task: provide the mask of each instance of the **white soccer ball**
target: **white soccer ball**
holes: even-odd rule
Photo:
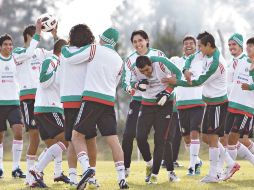
[[[42,14],[39,18],[41,19],[42,23],[42,31],[45,32],[51,32],[57,25],[57,18],[52,14],[49,13],[46,13]]]

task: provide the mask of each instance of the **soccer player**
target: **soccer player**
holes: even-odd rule
[[[63,112],[62,105],[60,102],[59,75],[59,73],[57,69],[59,65],[59,57],[61,53],[61,48],[67,44],[66,40],[60,39],[55,42],[54,46],[53,55],[44,60],[41,66],[39,80],[40,82],[38,86],[35,99],[34,110],[36,123],[39,125],[39,130],[41,138],[44,141],[48,148],[43,157],[39,161],[29,172],[34,177],[35,183],[33,180],[30,184],[31,187],[37,186],[43,188],[47,187],[43,180],[43,171],[50,161],[62,154],[68,145],[67,141],[65,141],[64,136]],[[62,170],[57,170],[54,174],[54,178],[56,179],[62,176]],[[67,183],[70,181],[66,179],[65,182]]]
[[[229,50],[233,58],[228,67],[229,72],[228,73],[228,94],[235,93],[236,89],[237,91],[240,89],[233,88],[234,84],[234,83],[238,74],[238,68],[237,70],[238,65],[248,65],[248,58],[243,52],[243,38],[241,34],[235,33],[229,38],[228,42]],[[243,134],[241,131],[239,141],[237,144],[237,155],[242,158],[246,159],[253,163],[254,158],[246,147],[250,147],[250,150],[252,150],[250,145],[252,144],[252,140],[251,142],[248,137],[249,134],[248,134],[250,130],[246,130]],[[234,120],[234,114],[236,110],[229,107],[226,119],[225,134],[224,140],[222,142],[223,145],[226,146],[228,145],[228,136],[232,128],[232,127]],[[252,125],[252,121],[250,121],[249,123],[250,127]],[[245,93],[241,91],[240,91],[237,93]],[[234,89],[234,92],[232,92],[232,89]]]
[[[39,82],[39,70],[42,62],[49,56],[53,54],[52,52],[42,48],[36,48],[38,45],[40,40],[40,36],[37,32],[35,35],[36,29],[36,25],[28,25],[23,32],[24,43],[24,47],[18,47],[14,49],[13,54],[17,67],[17,75],[20,88],[20,92],[21,110],[24,120],[24,124],[29,135],[29,143],[26,156],[27,166],[26,184],[29,184],[29,179],[31,176],[29,173],[30,168],[32,168],[36,159],[36,155],[40,140],[39,135],[38,127],[35,122],[34,115],[34,106],[36,89]],[[61,170],[62,157],[57,158],[55,160],[55,170]],[[56,28],[51,32],[55,40],[57,40],[57,30]],[[29,51],[28,47],[31,46],[30,51]],[[59,178],[60,180],[66,178]]]
[[[79,24],[72,27],[69,34],[69,46],[65,46],[62,51],[61,62],[60,70],[61,70],[60,90],[61,96],[61,101],[63,104],[65,120],[65,139],[69,142],[68,153],[69,176],[70,180],[70,186],[77,186],[77,159],[75,151],[73,145],[71,141],[72,136],[72,132],[74,125],[76,117],[77,118],[82,99],[82,94],[84,86],[86,76],[87,66],[88,62],[92,60],[95,52],[94,37],[90,29],[87,25]],[[86,137],[86,142],[88,150],[89,161],[91,168],[95,170],[96,162],[96,138],[95,140],[96,133]],[[96,179],[94,177],[88,180],[88,187],[98,187]]]
[[[229,116],[226,125],[231,128],[228,139],[228,151],[233,159],[235,160],[238,152],[242,154],[245,150],[245,158],[254,164],[253,154],[249,151],[247,147],[244,146],[238,142],[239,138],[249,134],[250,130],[252,127],[252,123],[251,121],[253,117],[254,111],[254,105],[253,101],[254,95],[253,89],[254,75],[253,59],[254,55],[254,38],[247,39],[247,51],[248,57],[244,56],[240,59],[238,59],[238,64],[236,65],[234,73],[232,89],[229,96],[229,109],[228,107]]]
[[[23,126],[20,109],[18,80],[17,79],[16,63],[12,55],[13,41],[10,35],[6,34],[0,36],[0,79],[1,77],[0,84],[0,177],[3,177],[4,168],[3,167],[3,143],[4,133],[7,129],[6,121],[8,121],[12,130],[13,136],[12,150],[13,156],[12,175],[13,177],[24,178],[26,177],[20,168],[20,162],[23,146],[23,139],[22,130]]]
[[[119,34],[117,30],[113,28],[109,28],[100,35],[100,44],[92,48],[91,54],[93,57],[87,65],[87,73],[85,82],[81,107],[76,121],[72,135],[72,140],[78,159],[80,162],[84,171],[85,171],[78,185],[77,189],[84,189],[88,179],[94,175],[95,171],[91,168],[90,169],[84,141],[84,137],[92,134],[96,134],[96,125],[102,136],[106,136],[106,143],[110,146],[118,175],[118,182],[120,189],[125,189],[129,188],[125,179],[123,152],[116,134],[116,120],[114,106],[116,90],[117,85],[120,79],[123,61],[114,48],[117,42]]]
[[[144,160],[147,164],[146,170],[146,177],[145,181],[151,184],[157,184],[157,176],[159,172],[163,154],[163,151],[167,154],[171,154],[164,157],[171,160],[165,160],[165,161],[168,172],[169,181],[179,181],[174,172],[173,160],[172,141],[173,135],[168,127],[169,125],[173,107],[173,95],[170,95],[173,89],[160,82],[162,78],[176,74],[177,78],[181,77],[181,72],[174,64],[164,57],[153,56],[149,58],[146,56],[139,56],[137,59],[132,71],[132,80],[131,82],[132,88],[139,89],[142,93],[142,100],[137,123],[137,143]],[[154,138],[154,147],[153,158],[152,158],[148,141],[148,136],[153,125],[155,131]],[[168,148],[164,150],[165,145]]]
[[[131,38],[131,42],[133,46],[136,51],[130,54],[125,61],[123,70],[122,81],[122,86],[123,90],[132,96],[132,99],[130,103],[127,117],[126,124],[123,136],[122,144],[122,148],[124,153],[124,161],[126,177],[128,177],[130,170],[131,158],[133,147],[133,141],[136,136],[136,129],[138,114],[140,108],[142,96],[141,98],[141,91],[137,89],[133,89],[130,84],[132,67],[135,63],[136,59],[139,55],[156,56],[165,56],[164,53],[159,50],[155,49],[149,47],[149,38],[146,32],[142,30],[137,30],[132,33]]]
[[[206,183],[214,182],[218,182],[217,172],[220,152],[219,143],[219,137],[222,137],[224,134],[224,123],[227,107],[227,102],[226,67],[224,59],[220,54],[219,50],[216,47],[214,38],[209,32],[200,33],[197,38],[199,47],[200,50],[205,57],[203,68],[203,74],[198,77],[199,78],[192,81],[190,77],[186,77],[188,82],[181,80],[177,80],[172,77],[168,79],[168,83],[172,85],[181,86],[192,87],[199,86],[203,84],[203,99],[207,105],[203,120],[202,132],[204,137],[206,137],[202,139],[209,145],[209,155],[210,165],[209,174],[200,181]],[[238,170],[240,166],[231,159],[227,162],[228,164],[228,170],[232,175]],[[190,70],[190,65],[186,64],[184,69]]]
[[[203,116],[205,103],[202,99],[202,87],[195,87],[191,88],[185,87],[180,87],[180,86],[176,88],[176,106],[178,110],[179,117],[181,129],[184,138],[185,144],[189,145],[190,162],[187,174],[191,176],[200,174],[200,168],[202,163],[198,156],[200,147],[200,143],[199,136],[201,124]],[[196,39],[192,36],[188,35],[183,38],[183,49],[184,55],[179,59],[175,60],[175,64],[177,65],[180,70],[183,70],[186,61],[190,62],[190,67],[189,72],[193,73],[191,75],[193,79],[197,79],[202,73],[203,63],[203,55],[200,51],[195,54],[196,50]],[[184,77],[181,78],[184,80]]]

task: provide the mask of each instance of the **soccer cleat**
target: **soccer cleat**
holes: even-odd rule
[[[88,180],[87,189],[96,189],[100,187],[100,186],[95,178],[90,178],[90,180]]]
[[[34,170],[30,170],[29,172],[34,178],[36,182],[37,183],[31,183],[33,184],[29,186],[37,185],[36,186],[36,187],[45,188],[47,188],[47,185],[44,183],[43,178],[43,174],[39,172],[37,172]]]
[[[168,176],[170,182],[176,182],[180,181],[180,178],[177,177],[174,171],[171,171]]]
[[[213,176],[206,175],[205,177],[200,180],[200,182],[205,183],[218,183],[220,181],[218,177],[217,176],[215,177],[211,177]]]
[[[158,184],[158,179],[156,175],[151,175],[150,179],[148,183],[149,184]]]
[[[71,183],[70,182],[69,178],[67,176],[62,173],[61,174],[59,177],[54,178],[54,182],[61,182],[61,181],[67,184]]]
[[[201,171],[202,163],[203,165],[202,160],[200,160],[200,162],[196,164],[195,165],[195,175],[200,175]]]
[[[84,172],[82,176],[80,181],[77,186],[77,190],[84,190],[87,184],[88,180],[94,176],[95,175],[95,171],[92,169],[90,168]]]
[[[0,169],[0,178],[3,178],[3,171],[4,170]]]
[[[125,171],[125,178],[127,178],[129,176],[130,172],[130,168],[126,168]]]
[[[227,167],[226,169],[223,177],[222,180],[225,181],[231,178],[234,174],[236,172],[240,169],[240,165],[237,163],[236,163],[230,167]]]
[[[120,190],[121,189],[129,189],[129,187],[126,180],[125,179],[121,179],[119,183]]]
[[[22,171],[20,168],[18,168],[13,171],[12,172],[12,177],[17,178],[26,178],[26,176]]]
[[[152,166],[146,166],[146,173],[145,182],[149,182],[152,172]]]
[[[173,161],[173,164],[175,168],[184,167],[181,163],[180,165],[176,160],[174,163]]]
[[[187,175],[190,176],[194,176],[195,174],[195,170],[194,172],[193,168],[190,167],[188,170]]]

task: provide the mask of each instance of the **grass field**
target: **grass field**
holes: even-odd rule
[[[145,184],[144,179],[145,171],[144,173],[145,166],[144,162],[132,162],[131,174],[128,179],[129,185],[131,190],[166,190],[170,189],[179,190],[223,190],[228,189],[232,190],[236,189],[243,190],[254,190],[254,173],[253,175],[254,168],[251,164],[245,161],[240,161],[241,169],[234,175],[232,179],[226,182],[222,182],[217,184],[203,184],[199,182],[200,178],[206,174],[208,169],[208,161],[205,161],[201,172],[202,172],[201,176],[197,176],[193,177],[186,176],[186,172],[188,164],[187,160],[180,163],[182,163],[185,167],[176,169],[176,173],[181,179],[181,181],[177,183],[169,183],[167,179],[167,174],[165,170],[166,169],[162,169],[159,175],[158,182],[160,182],[156,185],[149,185]],[[97,172],[96,176],[101,186],[98,190],[112,190],[119,189],[116,180],[116,173],[113,162],[107,161],[98,161],[97,166]],[[11,162],[5,160],[4,165],[5,169],[4,178],[0,179],[0,190],[27,190],[31,188],[25,186],[23,180],[19,179],[11,179]],[[68,185],[53,182],[53,164],[50,164],[45,171],[45,183],[49,186],[49,190],[50,189],[62,190],[69,189]],[[66,174],[68,172],[67,167],[67,163],[64,161],[63,166]],[[25,162],[22,162],[21,168],[25,170]]]

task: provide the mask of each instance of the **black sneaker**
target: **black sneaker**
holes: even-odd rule
[[[67,184],[71,183],[70,182],[69,178],[65,175],[62,173],[61,174],[59,177],[54,178],[54,182],[63,182]]]
[[[4,170],[0,169],[0,178],[3,178],[3,171]]]
[[[49,187],[44,183],[43,178],[43,174],[35,171],[34,170],[30,170],[29,172],[34,178],[36,182],[36,183],[32,185],[36,185],[36,187],[45,188]]]
[[[121,179],[119,183],[120,190],[121,189],[129,189],[129,187],[125,179]]]
[[[79,183],[78,182],[77,190],[84,190],[87,184],[88,180],[94,176],[95,174],[95,170],[89,168],[89,169],[84,172],[81,179]]]
[[[17,178],[26,178],[26,176],[22,171],[20,168],[15,169],[17,170],[12,171],[12,177]]]

